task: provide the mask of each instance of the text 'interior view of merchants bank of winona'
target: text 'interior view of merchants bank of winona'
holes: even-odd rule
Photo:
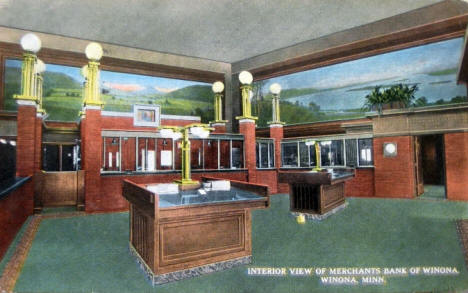
[[[456,0],[438,3],[323,38],[332,45],[319,50],[313,41],[230,64],[116,45],[5,27],[0,27],[0,163],[0,290],[20,292],[138,292],[156,290],[171,292],[295,292],[355,290],[366,292],[454,291],[468,288],[468,274],[465,258],[468,254],[468,59],[465,33],[468,20],[468,4]],[[388,24],[410,18],[423,22],[392,32]],[[371,27],[381,30],[383,24],[389,31],[368,39],[361,35]],[[416,16],[437,14],[437,21]]]

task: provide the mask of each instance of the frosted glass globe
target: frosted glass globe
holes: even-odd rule
[[[239,75],[239,80],[242,84],[247,85],[252,83],[253,79],[253,77],[251,73],[247,71],[242,71]]]
[[[39,37],[32,33],[28,33],[22,37],[20,43],[21,43],[21,47],[26,51],[36,53],[40,50],[41,46],[41,41],[39,38]]]
[[[200,133],[199,137],[202,138],[208,138],[210,133],[208,130],[204,130]]]
[[[92,42],[88,44],[85,50],[85,53],[88,59],[97,61],[101,59],[103,54],[103,50],[100,44],[99,44],[95,42]]]
[[[158,132],[160,132],[161,137],[166,138],[172,138],[173,134],[174,136],[174,131],[171,129],[162,129]]]
[[[87,78],[88,74],[88,67],[89,66],[85,65],[81,68],[80,72],[83,77]]]
[[[385,145],[385,151],[389,154],[395,154],[396,150],[396,145],[392,143],[389,143]]]
[[[38,59],[37,59],[36,63],[35,68],[36,73],[40,74],[44,72],[46,70],[46,66],[42,60]]]
[[[280,84],[276,83],[272,83],[274,84],[271,84],[269,89],[271,93],[277,95],[281,92],[281,88]]]
[[[223,92],[224,88],[224,84],[220,81],[216,81],[214,84],[213,82],[212,89],[214,93],[219,93]]]
[[[203,132],[203,128],[198,126],[190,128],[191,135],[192,134],[196,136],[198,136]]]

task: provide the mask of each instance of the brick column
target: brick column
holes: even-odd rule
[[[38,112],[37,114],[35,126],[35,150],[34,158],[35,156],[34,163],[34,171],[38,173],[41,169],[42,155],[42,132],[43,114]]]
[[[281,124],[270,124],[270,138],[273,138],[275,142],[274,141],[275,149],[275,166],[278,170],[281,166],[281,142],[284,136],[283,129],[283,125]]]
[[[215,128],[214,129],[211,133],[218,134],[226,133],[226,123],[213,123],[212,122],[211,127]]]
[[[239,119],[239,133],[244,135],[244,140],[245,166],[248,170],[248,181],[256,183],[256,144],[255,146],[256,141],[255,134],[255,121],[252,119]]]
[[[101,180],[100,176],[101,164],[102,140],[101,135],[101,111],[99,106],[88,106],[84,109],[85,115],[81,121],[81,138],[82,168],[85,172],[85,211],[90,212],[102,209],[102,198],[100,192],[101,186],[100,184]]]
[[[34,175],[35,167],[35,158],[36,136],[36,103],[33,101],[18,100],[17,123],[17,139],[16,164],[17,176],[24,177]]]
[[[445,161],[446,173],[446,192],[447,199],[456,200],[468,200],[468,162],[467,158],[468,148],[468,132],[462,132],[460,133],[448,133],[444,134]]]

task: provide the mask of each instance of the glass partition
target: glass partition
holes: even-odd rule
[[[322,167],[371,167],[373,166],[372,151],[372,138],[355,138],[349,139],[343,138],[339,139],[333,138],[334,139],[319,138],[320,148],[320,162]],[[307,146],[304,139],[299,140],[286,140],[281,143],[282,168],[306,168],[316,166],[315,145]]]
[[[181,140],[175,142],[171,139],[159,137],[159,134],[152,134],[140,132],[134,133],[127,131],[110,131],[103,131],[102,168],[102,173],[111,172],[123,172],[127,173],[136,172],[154,172],[176,170],[181,170]],[[220,170],[239,169],[244,168],[244,155],[243,136],[237,135],[215,135],[206,139],[190,138],[191,158],[190,162],[192,170]]]

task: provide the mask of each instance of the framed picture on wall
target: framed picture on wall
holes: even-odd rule
[[[133,109],[134,115],[134,126],[141,126],[158,127],[160,124],[160,106],[158,105],[134,105]]]

